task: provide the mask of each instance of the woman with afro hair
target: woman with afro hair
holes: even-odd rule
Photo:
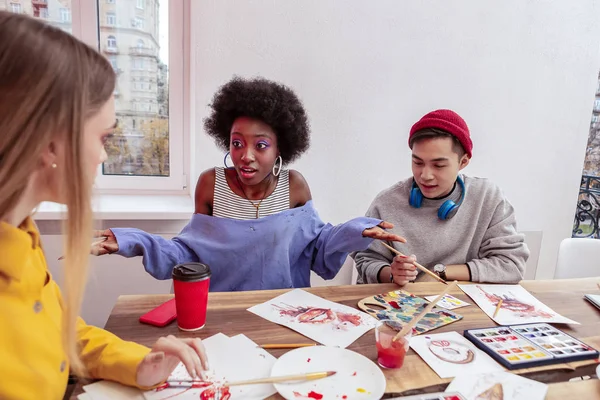
[[[361,217],[336,226],[322,222],[312,204],[310,188],[300,172],[284,168],[309,148],[309,122],[302,103],[291,89],[281,84],[261,78],[247,79],[235,77],[219,89],[211,105],[212,113],[205,121],[205,130],[226,153],[223,167],[212,168],[200,174],[195,193],[195,212],[191,220],[178,236],[171,240],[136,229],[122,228],[102,231],[97,234],[107,237],[92,250],[98,255],[114,253],[127,257],[142,256],[145,269],[157,279],[170,279],[174,265],[186,262],[202,262],[210,267],[212,273],[210,291],[259,290],[310,286],[310,270],[327,280],[336,276],[349,252],[366,249],[373,239],[401,241],[405,239],[384,230],[393,227],[389,223],[376,219]]]

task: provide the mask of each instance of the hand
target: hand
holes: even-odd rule
[[[98,230],[94,231],[94,237],[102,239],[92,243],[91,254],[98,256],[115,253],[119,250],[119,247],[115,236],[111,230],[107,229],[108,230]]]
[[[391,229],[395,226],[389,222],[383,221],[377,226],[372,228],[366,229],[362,233],[364,237],[368,237],[385,241],[394,241],[399,242],[406,243],[406,239],[400,236],[385,231],[384,229]]]
[[[417,274],[417,269],[414,263],[416,260],[416,256],[413,255],[409,256],[396,256],[393,260],[392,264],[390,265],[394,283],[398,284],[400,286],[405,286],[408,282],[416,280]]]
[[[170,334],[169,336],[159,338],[152,348],[151,352],[146,356],[138,366],[136,381],[139,386],[144,387],[150,387],[165,381],[181,361],[185,366],[192,379],[205,378],[204,371],[208,369],[208,362],[205,350],[201,340],[197,338],[185,338],[179,339]]]

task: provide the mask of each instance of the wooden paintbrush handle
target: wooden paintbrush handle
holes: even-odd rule
[[[320,372],[304,374],[291,375],[275,377],[272,377],[257,379],[227,383],[226,382],[226,386],[236,386],[256,384],[275,383],[281,382],[296,381],[301,381],[321,379],[335,374],[337,372],[331,371],[327,371],[325,372]]]
[[[422,312],[411,320],[410,322],[403,327],[399,333],[395,336],[393,340],[398,340],[405,335],[414,328],[419,321],[423,318],[423,316],[430,312],[437,302],[443,298],[449,291],[455,288],[457,281],[453,281],[450,285],[448,285],[444,291],[438,295],[438,297],[428,304]]]

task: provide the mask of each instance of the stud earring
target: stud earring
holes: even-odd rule
[[[57,168],[57,164],[56,163],[52,163],[51,166],[54,170],[55,169]]]

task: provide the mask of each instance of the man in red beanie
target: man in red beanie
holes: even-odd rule
[[[397,256],[375,240],[367,250],[353,254],[359,275],[357,283],[395,283],[402,286],[411,281],[424,279],[428,276],[417,270],[414,264],[418,253],[419,262],[446,280],[453,280],[500,283],[516,283],[522,279],[529,254],[523,235],[517,232],[514,210],[499,188],[487,179],[465,176],[458,173],[470,163],[473,146],[467,124],[459,115],[450,110],[436,110],[427,114],[414,124],[410,132],[408,144],[412,151],[412,177],[398,183],[378,194],[367,212],[367,216],[388,221],[394,224],[393,232],[408,239],[406,243],[392,243],[394,247],[404,254],[413,254],[408,257]]]

